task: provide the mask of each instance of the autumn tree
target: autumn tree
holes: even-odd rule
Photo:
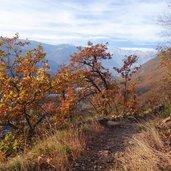
[[[79,83],[77,91],[81,99],[87,98],[97,113],[109,114],[110,113],[112,109],[111,102],[114,97],[117,90],[117,86],[115,81],[108,69],[106,69],[103,65],[103,61],[111,59],[112,55],[108,52],[106,44],[98,44],[94,45],[90,42],[88,42],[88,46],[84,47],[79,47],[78,49],[78,53],[73,54],[70,62],[72,69],[76,74],[77,78],[79,79]]]
[[[170,75],[171,67],[171,49],[170,42],[171,44],[170,40],[171,34],[170,30],[171,26],[171,15],[170,11],[171,5],[171,1],[170,0],[166,1],[167,5],[166,12],[165,10],[165,15],[161,16],[159,21],[160,25],[162,25],[165,30],[164,31],[164,36],[165,40],[163,45],[163,41],[162,43],[162,47],[158,49],[158,53],[161,58],[161,62],[162,66],[164,66],[166,70],[168,75],[167,76],[165,80],[165,89],[166,87],[169,97],[170,91],[168,90],[169,88],[169,86],[166,86],[166,84],[169,85],[170,83],[169,84],[170,80],[169,82],[171,75],[170,77],[171,73]]]
[[[114,67],[114,70],[121,75],[122,79],[121,81],[123,85],[121,88],[122,89],[123,97],[123,101],[124,111],[132,109],[130,110],[133,112],[137,102],[135,86],[136,86],[136,84],[135,82],[131,82],[132,76],[135,72],[136,73],[139,68],[139,65],[137,65],[138,57],[134,55],[131,55],[127,57],[123,60],[123,66],[119,68],[120,67]]]
[[[31,138],[35,130],[49,114],[42,108],[45,98],[51,91],[51,77],[49,73],[48,74],[49,67],[45,59],[44,61],[45,53],[40,45],[38,47],[31,50],[27,50],[23,51],[24,47],[30,43],[28,42],[24,42],[19,40],[17,35],[13,38],[5,38],[1,37],[0,42],[0,115],[1,119],[0,123],[3,125],[7,125],[20,132],[26,131],[29,139]]]
[[[166,75],[163,81],[164,81],[163,84],[164,82],[165,94],[168,102],[169,101],[170,103],[171,95],[171,47],[162,47],[164,48],[160,48],[159,51],[159,55],[161,59],[161,63],[164,68],[165,68],[166,74]]]
[[[73,113],[76,108],[77,104],[77,90],[78,82],[80,81],[79,78],[75,72],[76,71],[73,71],[71,66],[70,64],[66,66],[61,66],[60,70],[54,75],[53,82],[52,80],[53,89],[52,89],[55,94],[57,94],[57,98],[58,104],[59,104],[57,113],[60,114],[60,117],[67,118],[71,118]]]

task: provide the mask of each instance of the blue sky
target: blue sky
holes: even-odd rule
[[[17,32],[19,33],[21,38],[26,38],[47,43],[54,44],[68,43],[78,45],[85,45],[88,40],[91,40],[95,42],[104,42],[108,41],[112,46],[127,47],[152,47],[161,41],[161,33],[163,28],[158,23],[159,16],[162,16],[166,8],[166,4],[164,0],[0,0],[0,35],[11,37]]]

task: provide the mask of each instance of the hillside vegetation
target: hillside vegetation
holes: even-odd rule
[[[150,60],[146,63],[142,65],[140,69],[133,77],[134,81],[138,82],[137,83],[137,93],[139,94],[139,98],[142,104],[146,104],[150,101],[148,100],[154,101],[151,103],[155,103],[154,95],[155,96],[156,96],[158,100],[161,96],[162,98],[164,88],[163,83],[165,76],[166,78],[167,72],[166,73],[165,70],[164,65],[163,67],[161,63],[161,59],[159,56],[155,58]],[[158,104],[153,104],[156,105]],[[156,103],[158,103],[157,101]]]
[[[113,66],[114,73],[117,73],[117,77],[107,68],[103,65],[104,61],[110,61],[112,57],[108,50],[107,44],[94,44],[89,41],[87,47],[78,47],[77,52],[71,55],[69,64],[63,65],[57,70],[55,74],[50,74],[50,67],[46,58],[46,54],[41,45],[28,50],[29,42],[20,41],[17,34],[14,38],[0,38],[0,130],[0,170],[74,170],[143,170],[153,170],[168,169],[170,164],[170,118],[162,122],[163,118],[170,115],[170,75],[171,67],[170,48],[162,48],[159,52],[163,68],[160,68],[159,57],[152,60],[145,64],[141,67],[138,63],[138,57],[135,55],[126,56],[121,67]],[[158,94],[162,91],[162,95]]]

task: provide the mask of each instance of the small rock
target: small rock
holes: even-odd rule
[[[109,121],[108,120],[106,125],[109,127],[121,126],[123,124],[120,122]]]
[[[103,150],[105,151],[99,151],[99,154],[103,156],[103,157],[107,157],[109,155],[109,151],[107,150]]]

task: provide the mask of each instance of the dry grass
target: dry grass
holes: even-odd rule
[[[77,131],[72,130],[68,130],[70,131],[62,131],[58,132],[53,136],[46,139],[47,140],[39,141],[28,153],[21,155],[20,155],[10,160],[6,164],[1,166],[4,170],[34,170],[32,169],[37,170],[41,169],[42,166],[49,168],[57,168],[61,170],[65,170],[69,164],[69,159],[74,159],[84,147],[85,141],[84,143],[85,139],[82,135],[78,135]]]
[[[163,98],[161,98],[164,91],[163,86],[163,79],[166,75],[165,69],[162,67],[161,66],[161,62],[159,57],[157,57],[155,58],[150,60],[146,63],[142,65],[142,66],[138,72],[133,76],[133,80],[136,82],[137,82],[138,93],[140,94],[139,99],[139,100],[141,104],[145,104],[149,102],[150,99],[153,103],[154,104],[149,104],[154,106],[160,103],[162,103],[158,100]],[[151,107],[150,105],[149,107]]]
[[[67,170],[69,170],[70,165],[72,161],[76,159],[81,153],[84,149],[88,138],[87,137],[91,136],[90,132],[95,131],[100,131],[100,127],[95,124],[90,126],[85,126],[79,129],[80,130],[74,129],[66,130],[57,132],[56,134],[45,139],[46,140],[38,141],[36,144],[31,150],[24,154],[16,156],[16,157],[9,160],[8,162],[4,163],[0,163],[0,169],[1,171],[12,170],[18,171],[45,170],[54,170],[54,169],[62,171]]]
[[[165,170],[165,165],[169,165],[171,158],[167,152],[163,151],[164,147],[163,143],[159,134],[157,130],[153,125],[149,124],[144,124],[146,125],[140,125],[141,129],[143,126],[143,131],[141,131],[141,133],[134,135],[130,141],[129,139],[129,145],[124,152],[116,153],[115,155],[116,160],[117,158],[117,163],[115,169],[115,171],[154,171]]]

